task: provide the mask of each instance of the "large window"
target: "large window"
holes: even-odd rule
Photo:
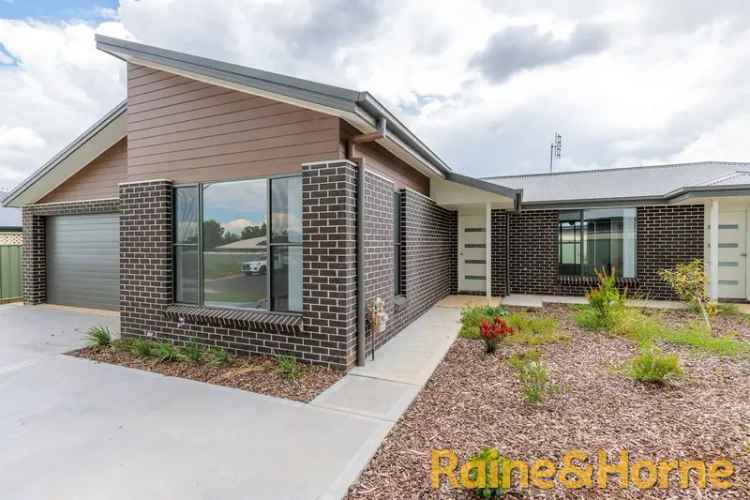
[[[559,274],[564,275],[576,275],[593,276],[597,270],[614,270],[618,277],[635,277],[636,234],[635,227],[635,209],[591,209],[560,212],[559,224]]]
[[[273,310],[298,312],[302,310],[302,197],[300,177],[276,178],[205,184],[175,188],[175,300],[180,303],[201,304],[213,307]]]

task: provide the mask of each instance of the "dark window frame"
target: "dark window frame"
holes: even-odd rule
[[[560,210],[558,217],[558,276],[575,276],[590,277],[595,276],[595,273],[585,272],[584,251],[584,235],[588,230],[589,219],[586,218],[586,212],[593,209],[574,209],[570,210]],[[633,277],[637,276],[638,269],[637,254],[637,212],[633,218],[634,230],[633,248],[635,259],[633,273]],[[563,264],[563,246],[568,245],[574,246],[575,258],[573,263]],[[573,221],[578,223],[572,228],[573,238],[572,242],[563,238],[563,223]],[[568,272],[562,272],[562,267],[565,266],[574,266],[578,269],[574,273]],[[623,269],[616,269],[617,277],[623,279]],[[634,210],[633,206],[632,207],[612,208],[612,210]],[[566,215],[572,214],[577,214],[577,218],[562,218]],[[609,217],[610,221],[618,217]],[[623,240],[623,253],[625,242],[624,237]],[[611,263],[610,268],[607,272],[611,271]]]
[[[398,191],[393,191],[393,259],[394,297],[404,296],[403,283],[403,266],[402,243],[402,217],[401,215],[402,193]]]
[[[266,243],[267,247],[266,280],[266,297],[269,305],[268,309],[252,308],[237,308],[240,310],[301,315],[302,311],[277,310],[273,301],[272,279],[273,253],[273,247],[302,247],[304,242],[281,242],[273,243],[271,236],[272,216],[271,197],[273,180],[303,177],[299,174],[284,174],[275,176],[243,178],[195,183],[179,184],[172,187],[172,251],[173,261],[172,270],[173,282],[172,287],[173,303],[178,304],[191,305],[215,309],[232,309],[229,308],[205,305],[204,288],[204,252],[203,229],[204,203],[204,186],[254,180],[266,180]],[[197,302],[177,301],[177,247],[195,247],[198,254],[198,269]],[[198,238],[197,243],[193,244],[178,243],[177,238],[178,227],[176,213],[177,203],[177,193],[179,189],[197,189],[198,211],[197,217]]]

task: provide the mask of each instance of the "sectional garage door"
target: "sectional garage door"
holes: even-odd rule
[[[48,217],[47,222],[47,303],[56,304],[92,308],[119,309],[119,217],[113,213],[99,215],[67,216]]]

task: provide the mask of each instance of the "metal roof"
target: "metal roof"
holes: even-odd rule
[[[711,188],[750,186],[750,163],[716,162],[703,162],[578,171],[493,177],[483,178],[488,182],[500,184],[507,187],[523,190],[523,205],[561,204],[587,202],[607,202],[631,200],[669,200],[685,194],[691,191],[709,192]]]

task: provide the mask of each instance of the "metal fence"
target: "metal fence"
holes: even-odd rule
[[[5,245],[0,247],[0,303],[4,303],[18,301],[22,300],[23,293],[22,291],[23,269],[22,265],[23,247],[19,245]]]

